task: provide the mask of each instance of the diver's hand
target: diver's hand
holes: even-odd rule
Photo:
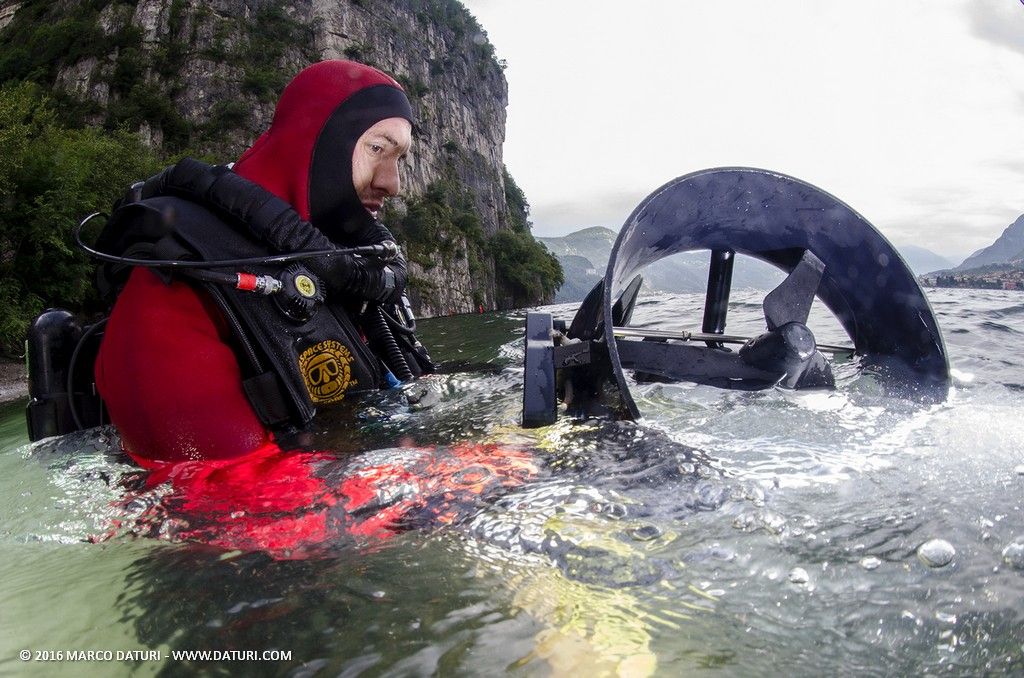
[[[340,295],[387,303],[397,303],[404,291],[406,278],[404,265],[396,266],[394,261],[386,263],[353,255],[338,253],[307,261],[307,265],[313,273],[323,281],[330,296]]]
[[[398,273],[391,265],[381,262],[368,265],[368,277],[364,289],[364,298],[387,304],[394,304],[398,303],[404,291],[405,283],[405,278]]]

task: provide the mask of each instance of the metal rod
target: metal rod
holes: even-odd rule
[[[702,327],[702,332],[717,335],[724,333],[726,322],[735,253],[729,250],[713,250],[711,254]],[[722,348],[720,341],[708,341],[708,346]]]
[[[616,336],[631,336],[649,338],[673,339],[683,341],[712,341],[725,343],[742,344],[747,342],[751,338],[742,336],[681,331],[659,330],[643,328],[621,327],[614,327],[613,331]],[[855,347],[821,344],[816,344],[818,350],[827,353],[855,353]]]

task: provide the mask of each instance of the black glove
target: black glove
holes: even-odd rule
[[[404,291],[407,275],[404,257],[400,254],[388,262],[346,254],[331,255],[307,261],[306,266],[325,284],[328,294],[350,296],[385,303],[397,303]]]

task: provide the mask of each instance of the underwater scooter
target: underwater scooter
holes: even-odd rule
[[[624,372],[631,369],[636,380],[684,381],[735,389],[756,390],[779,386],[787,389],[834,388],[835,382],[827,353],[857,355],[863,369],[870,369],[887,390],[929,400],[943,400],[950,382],[945,346],[934,315],[916,279],[898,253],[866,219],[834,196],[804,181],[768,170],[738,167],[701,170],[670,181],[642,201],[625,222],[612,248],[605,276],[587,296],[569,325],[544,312],[527,314],[522,425],[533,428],[556,422],[560,400],[573,416],[607,415],[631,420],[641,417]],[[695,250],[710,250],[710,263],[701,332],[675,332],[629,326],[642,281],[637,271],[672,254]],[[750,339],[725,334],[733,265],[738,253],[778,266],[788,277],[763,299],[766,332]],[[817,344],[806,320],[816,297],[832,312],[854,344],[848,347]],[[726,343],[742,343],[737,352],[727,348]]]

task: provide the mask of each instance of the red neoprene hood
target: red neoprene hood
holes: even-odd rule
[[[360,202],[352,182],[352,157],[356,142],[365,131],[381,120],[397,116],[412,121],[411,107],[399,84],[391,77],[373,68],[350,61],[332,60],[318,63],[304,69],[287,85],[279,100],[271,126],[240,158],[234,168],[238,174],[261,185],[291,204],[301,216],[337,242],[345,241],[345,235],[358,231],[362,222],[371,218]]]

